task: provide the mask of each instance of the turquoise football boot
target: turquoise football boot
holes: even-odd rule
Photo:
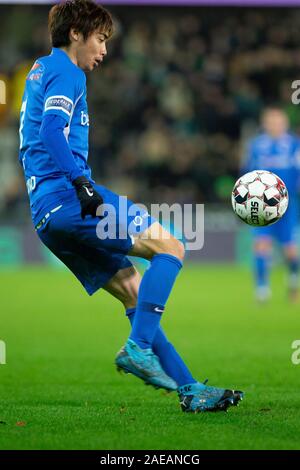
[[[116,357],[115,362],[118,371],[123,371],[126,373],[131,373],[143,380],[147,385],[151,385],[157,388],[162,388],[168,391],[174,391],[178,389],[178,387],[175,381],[165,373],[160,364],[159,359],[153,352],[152,349],[142,349],[132,340],[129,339],[125,345],[119,352]]]
[[[178,388],[178,393],[182,411],[187,412],[195,412],[193,413],[209,411],[226,411],[229,406],[237,406],[244,396],[243,392],[207,386],[205,380],[204,384],[199,382],[183,386]]]

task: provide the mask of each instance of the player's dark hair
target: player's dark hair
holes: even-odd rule
[[[100,5],[91,0],[68,0],[52,7],[49,13],[48,25],[52,44],[53,47],[61,47],[68,46],[70,43],[69,33],[72,28],[83,35],[85,41],[94,31],[98,30],[105,34],[106,34],[108,40],[113,33],[113,21],[109,12]]]

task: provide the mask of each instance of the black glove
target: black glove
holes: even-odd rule
[[[97,216],[96,212],[99,206],[103,204],[103,200],[100,194],[95,190],[93,186],[87,178],[83,176],[77,178],[71,183],[74,185],[81,207],[81,216],[83,220],[87,215],[91,215],[93,217]]]

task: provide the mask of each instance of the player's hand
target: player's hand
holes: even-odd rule
[[[96,217],[97,215],[96,213],[99,206],[103,204],[103,200],[100,194],[95,190],[93,186],[87,178],[83,176],[80,176],[73,181],[74,186],[81,206],[81,216],[83,220],[87,215],[91,215],[92,217]]]

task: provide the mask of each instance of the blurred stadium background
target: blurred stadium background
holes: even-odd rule
[[[0,80],[7,85],[7,105],[0,104],[0,338],[7,346],[7,365],[0,365],[0,449],[299,449],[300,418],[299,395],[299,368],[291,363],[292,342],[298,338],[300,326],[299,306],[288,304],[281,269],[273,272],[274,296],[270,304],[262,307],[254,303],[251,279],[251,237],[248,228],[238,221],[231,210],[230,196],[247,140],[259,129],[259,114],[266,104],[280,104],[288,113],[293,131],[300,134],[300,108],[291,103],[292,81],[299,79],[300,53],[300,11],[295,0],[263,1],[285,7],[258,7],[258,0],[181,1],[169,1],[174,6],[134,5],[112,0],[106,2],[117,21],[117,32],[108,45],[108,56],[100,71],[88,76],[88,96],[90,119],[90,161],[96,181],[139,202],[205,203],[205,242],[203,251],[187,253],[192,263],[186,265],[170,299],[163,325],[199,380],[209,377],[211,385],[239,388],[246,391],[246,398],[241,407],[224,414],[189,416],[180,412],[177,397],[155,393],[132,377],[121,378],[114,372],[113,357],[124,341],[129,327],[120,304],[104,293],[89,298],[71,275],[65,272],[39,241],[32,227],[23,174],[18,163],[18,117],[25,76],[36,57],[49,53],[47,26],[48,4],[0,4]],[[243,8],[223,5],[230,4],[254,4]]]
[[[139,202],[205,203],[205,245],[203,250],[189,255],[193,260],[250,262],[250,240],[248,230],[237,221],[231,211],[229,196],[233,184],[239,172],[239,166],[246,140],[256,132],[259,126],[259,114],[266,104],[278,103],[287,111],[293,131],[300,132],[300,108],[291,103],[291,83],[297,78],[300,62],[300,11],[296,8],[221,7],[110,5],[117,22],[117,32],[108,46],[109,54],[100,72],[88,76],[88,93],[89,109],[92,125],[90,129],[90,160],[95,180]],[[5,82],[7,91],[7,105],[0,105],[0,265],[49,262],[49,257],[32,230],[23,176],[17,160],[18,144],[18,118],[25,77],[36,57],[49,53],[47,22],[48,5],[7,5],[0,5],[1,17],[3,21],[0,33],[0,79]]]

